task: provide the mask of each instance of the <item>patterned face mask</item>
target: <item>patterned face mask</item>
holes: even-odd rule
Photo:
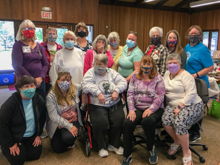
[[[34,96],[36,89],[37,88],[27,88],[29,89],[21,90],[21,93],[27,98],[32,98]]]
[[[70,87],[70,83],[67,81],[62,81],[64,82],[59,82],[58,87],[59,85],[59,88],[65,91],[69,89]]]

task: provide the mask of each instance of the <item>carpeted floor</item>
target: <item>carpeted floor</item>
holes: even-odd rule
[[[52,151],[50,144],[49,138],[47,138],[42,140],[43,146],[43,151],[40,159],[36,161],[26,162],[25,165],[120,165],[123,159],[123,156],[119,156],[113,153],[109,153],[109,156],[106,158],[102,158],[98,156],[98,151],[96,146],[92,149],[90,157],[85,157],[85,152],[84,139],[79,137],[74,148],[62,154],[57,154]],[[218,120],[209,116],[205,116],[202,127],[203,125],[204,132],[201,134],[202,140],[198,142],[205,143],[208,147],[208,151],[204,151],[201,147],[197,147],[197,150],[203,155],[206,160],[205,165],[218,165],[220,162],[220,128],[219,130],[220,124],[220,120]],[[177,157],[176,160],[171,160],[167,159],[166,155],[167,147],[159,145],[156,145],[158,155],[159,159],[157,165],[182,165],[182,152],[177,153]],[[131,165],[140,165],[145,164],[145,165],[149,164],[148,159],[148,154],[143,146],[138,145],[133,148],[133,160]],[[0,151],[0,165],[9,165],[6,159]],[[199,160],[197,156],[193,154],[194,165],[202,164]]]

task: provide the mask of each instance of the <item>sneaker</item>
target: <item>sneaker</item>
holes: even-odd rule
[[[156,164],[158,160],[158,157],[156,152],[155,145],[151,151],[149,151],[150,157],[149,155],[149,160],[150,164]]]
[[[102,157],[107,157],[108,155],[108,151],[104,149],[100,149],[102,150],[99,150],[99,156]]]
[[[48,133],[44,131],[43,131],[40,137],[40,138],[44,139],[42,138],[47,138],[48,137]]]
[[[75,144],[72,144],[74,145],[67,147],[70,149],[75,147]]]
[[[122,165],[130,165],[130,164],[132,161],[132,156],[127,157],[129,158],[124,158],[123,163],[122,161]]]
[[[196,142],[197,140],[201,140],[201,138],[199,134],[191,134],[189,138],[190,142]]]
[[[119,155],[123,155],[124,150],[121,146],[118,148],[113,147],[115,146],[109,145],[108,145],[108,149],[109,151],[114,152]]]

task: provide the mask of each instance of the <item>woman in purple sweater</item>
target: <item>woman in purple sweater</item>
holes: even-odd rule
[[[12,64],[14,69],[16,73],[16,77],[17,79],[22,76],[25,75],[31,76],[35,78],[37,86],[36,85],[37,89],[36,92],[42,96],[45,100],[46,93],[45,88],[45,83],[44,79],[48,69],[48,63],[44,48],[43,47],[40,43],[35,42],[36,38],[35,30],[35,26],[33,22],[27,19],[20,24],[18,32],[16,38],[17,42],[13,45],[12,56]]]
[[[165,91],[165,87],[162,76],[157,73],[152,57],[148,56],[143,56],[141,60],[141,66],[138,73],[134,74],[131,78],[127,94],[127,100],[129,109],[129,113],[123,124],[124,151],[124,159],[121,165],[129,165],[132,160],[131,152],[132,148],[133,132],[137,124],[141,124],[147,137],[146,145],[150,156],[148,161],[152,164],[156,164],[158,159],[155,148],[154,144],[155,128],[156,123],[161,120],[161,117],[163,113],[163,103]]]

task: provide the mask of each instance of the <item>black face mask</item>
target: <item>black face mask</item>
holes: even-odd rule
[[[200,35],[189,35],[188,38],[190,43],[195,43],[199,42],[200,38]]]
[[[151,43],[152,44],[156,46],[160,44],[161,44],[161,37],[150,37]]]
[[[82,31],[80,31],[79,33],[78,31],[78,36],[82,38],[86,36],[86,32]]]

